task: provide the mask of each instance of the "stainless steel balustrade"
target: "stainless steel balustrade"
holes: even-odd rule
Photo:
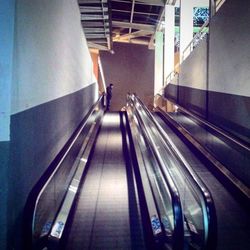
[[[32,219],[32,242],[33,248],[38,249],[43,248],[43,245],[51,231],[55,219],[68,190],[70,190],[74,193],[76,193],[79,184],[72,186],[72,181],[76,184],[74,178],[76,172],[77,174],[79,164],[84,162],[86,164],[85,160],[82,156],[87,145],[91,132],[93,132],[93,127],[95,123],[101,116],[103,112],[101,107],[102,105],[102,100],[103,96],[101,96],[89,112],[84,123],[78,131],[75,137],[62,157],[52,173],[39,192],[36,198]],[[68,164],[72,162],[72,166]]]
[[[168,101],[172,103],[182,112],[188,115],[193,118],[197,121],[211,129],[217,133],[224,137],[229,141],[238,145],[238,146],[243,148],[249,152],[250,152],[250,147],[246,145],[242,142],[237,139],[233,138],[232,135],[227,134],[224,130],[214,125],[210,122],[204,119],[203,119],[197,115],[194,114],[178,104],[179,103],[175,103],[170,100],[163,95],[159,94],[157,94],[158,97],[164,99],[162,100]],[[158,109],[161,111],[162,111],[162,109]]]
[[[138,103],[135,103],[134,96],[130,96],[128,100],[129,105],[134,115],[134,119],[137,120],[137,128],[145,139],[144,143],[140,142],[143,148],[148,147],[150,148],[153,154],[146,156],[146,154],[149,154],[147,150],[143,149],[142,148],[145,159],[145,166],[149,180],[150,180],[151,186],[157,207],[162,226],[164,230],[165,242],[171,249],[180,249],[184,248],[184,227],[181,203],[179,194],[177,188],[170,175],[166,169],[161,157],[158,152],[157,146],[154,141],[148,127],[147,127],[142,118],[140,112],[141,112],[140,107],[137,107]]]
[[[188,162],[183,157],[165,132],[157,122],[150,112],[135,95],[130,96],[130,100],[135,108],[136,116],[140,118],[141,127],[143,123],[143,129],[148,135],[150,141],[153,142],[153,149],[157,158],[162,171],[165,176],[168,175],[167,181],[173,179],[175,184],[178,188],[182,204],[180,207],[182,209],[184,216],[186,228],[185,232],[186,240],[192,246],[199,249],[210,249],[214,247],[216,243],[216,216],[213,201],[209,191],[203,183],[194,172]]]

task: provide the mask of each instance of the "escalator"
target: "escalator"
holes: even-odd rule
[[[191,167],[189,163],[183,156],[178,149],[172,142],[168,135],[155,119],[149,110],[145,106],[137,96],[133,95],[128,95],[128,108],[131,119],[140,132],[146,139],[146,143],[140,140],[141,136],[137,136],[138,141],[141,145],[148,144],[142,149],[145,156],[148,148],[151,153],[150,157],[151,161],[150,166],[146,166],[146,170],[152,187],[152,192],[157,200],[159,215],[162,224],[164,235],[167,239],[172,238],[175,239],[173,243],[169,245],[167,240],[165,246],[170,249],[216,249],[216,243],[217,231],[216,214],[212,197],[208,188]],[[183,244],[176,246],[176,242],[183,240]],[[178,222],[181,217],[181,222],[178,226]],[[182,235],[180,232],[182,227]],[[176,213],[177,210],[180,214]]]
[[[202,145],[208,149],[210,153],[216,157],[233,175],[246,185],[250,183],[250,173],[249,169],[250,163],[250,148],[242,143],[230,137],[226,134],[221,134],[220,129],[218,132],[218,128],[214,128],[209,124],[204,123],[202,120],[197,117],[187,113],[179,109],[178,112],[169,113],[169,116],[178,123],[184,128]],[[230,157],[227,156],[230,155]]]
[[[197,151],[193,150],[191,146],[187,146],[187,141],[179,134],[175,134],[178,130],[173,128],[173,124],[169,123],[169,119],[164,118],[163,114],[155,112],[155,116],[157,120],[169,136],[181,153],[190,164],[196,173],[203,181],[210,191],[214,201],[214,204],[217,216],[217,249],[238,249],[247,250],[250,246],[250,217],[248,208],[243,203],[244,201],[238,199],[227,187],[223,181],[221,182],[215,176],[210,168],[210,164],[197,154]],[[216,148],[220,148],[218,154],[220,159],[224,159],[232,165],[240,165],[245,168],[250,165],[245,163],[248,161],[249,154],[244,154],[241,162],[239,159],[235,162],[234,158],[237,153],[235,146],[232,151],[229,150],[230,146],[219,138],[211,138],[215,135],[212,135],[204,128],[200,126],[184,114],[180,112],[171,114],[169,115],[183,125],[195,138],[198,138],[199,142],[206,144],[206,146],[210,147],[211,151],[216,152]],[[221,142],[215,147],[211,145],[217,141]],[[246,171],[245,179],[247,179],[249,171]],[[237,168],[237,171],[244,171],[244,169]]]
[[[83,179],[81,188],[71,218],[71,223],[67,225],[68,227],[63,244],[64,249],[144,249],[146,248],[143,230],[143,225],[139,199],[133,171],[129,158],[129,154],[124,155],[126,145],[124,145],[124,136],[125,131],[122,124],[124,113],[107,113],[104,115],[100,130],[93,149],[87,172]]]
[[[32,192],[30,196],[26,231],[26,249],[121,249],[214,249],[216,245],[216,215],[212,196],[208,188],[195,172],[191,169],[190,165],[165,135],[155,119],[137,97],[131,95],[128,99],[126,112],[103,112],[101,97],[92,108],[85,123],[80,127],[72,141],[58,160],[54,168],[35,189],[38,192]]]
[[[32,234],[32,242],[25,248],[40,249],[144,249],[160,249],[158,233],[152,229],[152,214],[156,210],[154,202],[149,193],[145,199],[144,187],[142,187],[140,173],[137,169],[137,161],[133,153],[133,146],[125,112],[110,112],[104,113],[99,110],[103,114],[95,115],[96,119],[91,118],[91,125],[85,138],[78,146],[80,151],[75,157],[75,161],[71,166],[62,162],[70,156],[63,157],[58,166],[41,189],[35,200],[32,216],[31,229],[27,232]],[[66,152],[70,154],[71,148]],[[68,178],[62,179],[66,174]],[[64,189],[64,195],[60,194]]]

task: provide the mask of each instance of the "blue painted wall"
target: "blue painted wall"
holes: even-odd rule
[[[6,249],[7,245],[7,234],[8,226],[7,215],[8,179],[9,143],[10,134],[10,130],[9,128],[10,124],[11,102],[11,92],[13,57],[14,31],[15,0],[0,0],[0,183],[1,181],[0,190],[0,249]]]

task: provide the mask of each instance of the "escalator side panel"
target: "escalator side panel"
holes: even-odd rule
[[[210,191],[213,198],[217,216],[217,236],[218,240],[217,247],[218,250],[223,249],[227,250],[230,249],[238,249],[245,250],[249,249],[250,245],[250,237],[249,239],[250,231],[250,217],[249,213],[244,206],[239,203],[232,194],[232,193],[225,188],[220,182],[209,170],[206,166],[205,162],[198,158],[196,154],[187,146],[181,138],[176,135],[169,125],[158,116],[157,119],[166,132],[170,136],[174,143],[189,162],[192,167],[198,175],[203,181]]]

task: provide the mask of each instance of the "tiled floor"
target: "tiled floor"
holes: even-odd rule
[[[133,176],[128,176],[126,167],[126,162],[123,155],[122,134],[120,128],[120,118],[119,113],[106,113],[104,117],[103,122],[94,150],[91,162],[77,202],[76,209],[73,216],[73,220],[72,224],[66,245],[66,249],[110,249],[145,249],[140,214],[138,207],[138,201],[135,194],[131,194],[128,188],[128,183],[133,181]]]

